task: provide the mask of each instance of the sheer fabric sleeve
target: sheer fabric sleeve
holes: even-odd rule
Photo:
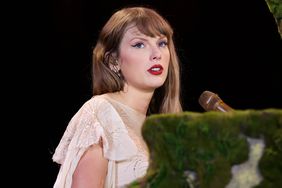
[[[102,99],[93,99],[84,104],[78,112],[73,117],[69,123],[57,148],[56,149],[52,159],[61,165],[54,187],[55,188],[71,188],[72,176],[77,165],[81,157],[88,147],[94,144],[98,144],[102,139],[104,157],[109,160],[107,179],[105,184],[113,184],[116,175],[115,168],[115,162],[113,161],[125,160],[133,156],[137,153],[137,147],[129,136],[126,127],[118,114],[110,103]]]

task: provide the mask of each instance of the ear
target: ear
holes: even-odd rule
[[[115,52],[111,52],[109,55],[112,57],[110,58],[117,59],[118,59],[118,54]]]
[[[117,54],[118,53],[114,52],[107,51],[106,53],[105,51],[104,58],[104,59],[109,61],[113,59],[116,59],[117,58]]]
[[[118,67],[119,68],[120,68],[120,64],[119,60],[118,55],[116,52],[112,52],[110,55],[111,61],[110,59],[111,64],[112,64]]]

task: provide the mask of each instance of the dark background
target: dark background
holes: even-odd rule
[[[185,111],[205,112],[198,103],[198,98],[203,91],[208,90],[216,93],[229,105],[235,109],[251,109],[282,108],[282,76],[281,72],[282,54],[282,45],[275,21],[264,0],[247,0],[226,1],[222,0],[214,1],[206,0],[198,1],[194,0],[186,1],[147,1],[143,0],[127,1],[53,0],[55,1],[26,2],[18,4],[17,8],[10,6],[15,14],[6,25],[13,30],[8,31],[13,37],[8,38],[7,48],[13,49],[9,56],[13,61],[9,64],[13,71],[9,78],[16,80],[8,86],[15,90],[12,101],[20,104],[19,115],[14,119],[27,123],[24,127],[24,140],[29,142],[22,147],[27,151],[20,155],[21,161],[16,156],[17,162],[27,164],[23,173],[35,165],[35,169],[28,172],[30,178],[25,180],[31,186],[30,181],[38,187],[52,187],[58,172],[58,166],[50,159],[70,119],[83,103],[91,97],[91,77],[90,73],[92,48],[96,41],[99,31],[114,11],[124,6],[135,5],[144,5],[154,8],[170,22],[175,32],[175,43],[181,63],[182,93],[183,107]]]

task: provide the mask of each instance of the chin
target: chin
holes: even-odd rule
[[[155,89],[156,89],[164,85],[164,81],[160,82],[158,82],[157,84],[157,82],[153,84],[151,82],[150,86]]]

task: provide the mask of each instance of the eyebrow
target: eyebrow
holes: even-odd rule
[[[135,39],[138,39],[148,41],[147,37],[148,38],[152,38],[148,36],[141,33],[142,34],[134,34],[137,36],[133,36],[132,39],[129,40],[131,41]],[[164,35],[162,36],[158,36],[160,37],[156,40],[163,40],[164,39],[168,40],[166,36]]]
[[[143,37],[140,37],[136,36],[138,37],[134,37],[128,41],[131,42],[136,39],[147,42],[149,40]],[[168,40],[166,36],[163,36],[159,38],[158,37],[157,42],[159,41],[166,40],[167,43],[167,39]]]
[[[137,39],[144,41],[148,41],[149,40],[144,37],[142,37],[134,36],[133,38],[128,41],[131,41]]]

